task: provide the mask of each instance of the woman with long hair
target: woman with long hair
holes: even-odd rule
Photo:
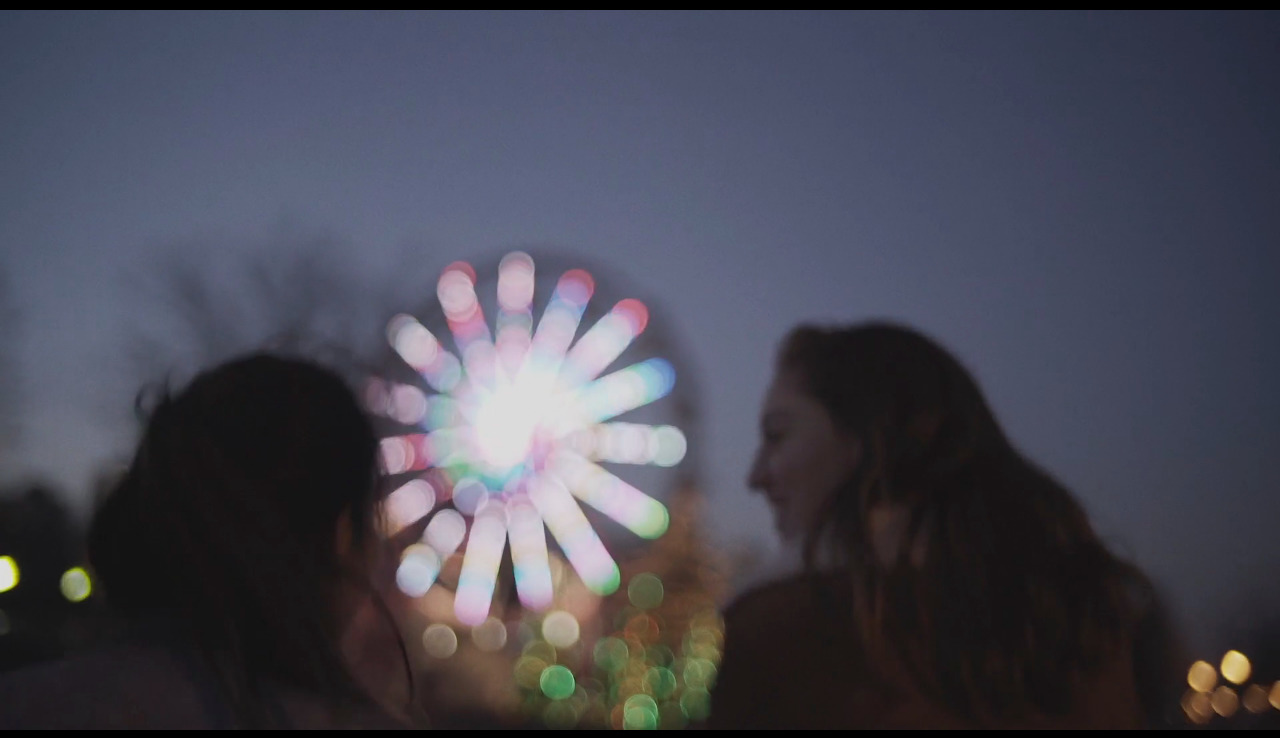
[[[1133,645],[1152,590],[1146,576],[1107,549],[1074,496],[1009,442],[973,377],[951,354],[916,330],[884,322],[833,328],[798,326],[783,342],[761,417],[762,438],[748,482],[768,498],[781,537],[803,545],[804,574],[756,588],[726,609],[725,655],[712,703],[711,727],[835,728],[1142,727],[1144,717],[1135,680]]]
[[[94,516],[88,541],[90,560],[110,606],[127,624],[123,643],[67,664],[56,664],[9,681],[0,720],[15,727],[224,728],[399,727],[416,717],[406,705],[385,704],[384,694],[373,694],[357,663],[373,636],[353,629],[371,609],[384,611],[373,574],[381,563],[375,518],[378,505],[377,437],[351,390],[338,373],[306,360],[257,353],[223,364],[196,377],[185,390],[154,405],[130,466]],[[400,642],[388,612],[382,640]]]

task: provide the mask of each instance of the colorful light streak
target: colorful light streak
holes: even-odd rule
[[[529,609],[544,610],[552,603],[552,588],[545,530],[550,532],[581,579],[595,592],[608,595],[620,585],[620,571],[578,503],[586,503],[642,538],[653,539],[665,533],[670,518],[664,505],[603,468],[600,463],[675,466],[684,456],[687,441],[677,427],[607,421],[663,398],[674,387],[675,373],[669,361],[653,358],[604,374],[648,326],[649,311],[639,300],[623,299],[573,342],[596,285],[587,271],[571,270],[560,277],[536,325],[534,320],[535,268],[529,255],[515,251],[499,262],[495,327],[491,334],[476,292],[476,271],[463,261],[450,264],[442,273],[435,291],[458,354],[411,315],[397,315],[386,329],[389,345],[435,394],[413,385],[378,379],[371,382],[365,397],[370,409],[416,431],[382,439],[381,456],[388,474],[431,474],[438,501],[452,499],[454,508],[471,517],[454,609],[461,622],[476,626],[487,618],[503,553],[509,541],[519,599]],[[424,540],[402,558],[404,592],[417,596],[434,584],[441,564],[464,540],[437,541],[444,509],[428,527]],[[402,501],[396,525],[404,526]]]

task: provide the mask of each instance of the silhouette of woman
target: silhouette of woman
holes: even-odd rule
[[[761,416],[762,440],[750,471],[749,485],[767,496],[781,537],[803,544],[805,573],[749,591],[726,610],[725,652],[708,726],[715,728],[1140,728],[1144,717],[1135,682],[1133,646],[1149,584],[1142,572],[1114,556],[1094,533],[1085,513],[1069,491],[1016,450],[1004,434],[974,379],[949,352],[913,329],[885,322],[834,328],[799,326],[783,342]]]
[[[9,727],[73,728],[400,727],[415,717],[406,707],[381,704],[354,662],[371,641],[368,634],[353,632],[353,624],[380,601],[372,577],[381,562],[375,529],[378,490],[377,439],[352,392],[337,373],[305,360],[256,353],[227,363],[196,377],[185,390],[156,404],[127,473],[96,513],[89,536],[89,555],[111,607],[126,619],[128,635],[124,642],[86,656],[18,674],[6,684],[0,723]],[[395,632],[393,622],[384,621],[383,640]]]

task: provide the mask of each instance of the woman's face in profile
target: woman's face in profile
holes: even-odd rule
[[[791,370],[783,370],[776,375],[766,394],[760,418],[761,439],[748,479],[749,486],[765,495],[773,511],[776,528],[783,539],[789,541],[800,540],[829,494],[851,475],[859,460],[861,448],[856,439],[838,429],[827,410],[805,390],[798,374]]]

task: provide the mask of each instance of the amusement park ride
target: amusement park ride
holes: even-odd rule
[[[435,285],[435,301],[392,317],[386,328],[387,354],[379,375],[368,380],[364,402],[381,420],[382,463],[393,484],[384,506],[391,535],[431,516],[420,540],[403,553],[395,578],[402,594],[420,606],[421,643],[435,661],[455,655],[468,632],[481,651],[510,655],[496,674],[544,700],[547,724],[590,726],[587,714],[594,699],[597,727],[630,727],[698,716],[709,678],[694,679],[696,688],[684,689],[669,667],[713,674],[721,636],[710,600],[697,598],[698,614],[684,613],[672,648],[660,647],[662,618],[654,619],[655,574],[629,565],[672,527],[671,501],[697,493],[685,431],[696,422],[691,396],[677,387],[675,345],[651,324],[649,307],[635,298],[612,299],[589,271],[516,251],[502,257],[488,278],[465,261],[447,265]],[[637,671],[640,680],[587,692],[575,681],[594,668],[605,678],[625,681],[624,670]],[[700,656],[676,657],[692,627],[701,627]],[[664,703],[642,681],[671,677]],[[603,617],[610,596],[625,606]],[[507,643],[523,626],[524,644]],[[631,636],[652,630],[647,642]],[[632,655],[618,661],[619,648]]]

